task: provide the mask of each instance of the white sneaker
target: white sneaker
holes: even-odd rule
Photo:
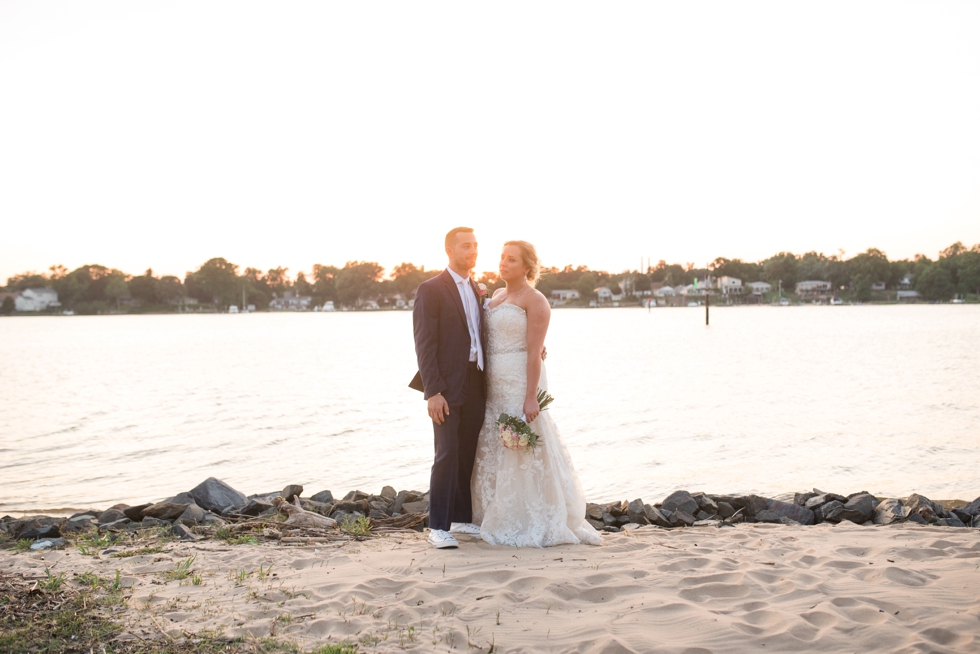
[[[430,529],[427,541],[437,549],[454,548],[458,548],[458,542],[449,532],[442,530]]]
[[[451,523],[450,529],[450,533],[457,534],[462,534],[476,537],[480,537],[481,531],[480,527],[478,525],[471,523]]]

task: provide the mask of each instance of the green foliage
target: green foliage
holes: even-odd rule
[[[242,285],[237,275],[238,266],[229,262],[223,258],[212,258],[206,262],[196,271],[188,274],[185,283],[188,294],[202,302],[208,303],[218,307],[223,307],[240,301]]]
[[[43,590],[48,591],[58,591],[61,587],[65,580],[66,576],[64,572],[60,573],[56,576],[53,576],[48,568],[45,568],[46,578],[38,582],[38,587]]]
[[[312,649],[310,654],[357,654],[358,650],[358,645],[349,641],[343,641],[339,643],[317,646]]]
[[[191,568],[196,558],[196,554],[186,559],[175,564],[174,570],[164,572],[164,576],[168,581],[183,580],[190,576]]]
[[[943,301],[951,299],[955,289],[949,271],[937,263],[925,268],[922,273],[918,275],[915,284],[915,288],[927,301]]]
[[[34,542],[30,539],[19,539],[14,548],[16,552],[25,552],[30,551],[30,547]]]
[[[339,526],[340,530],[349,535],[357,537],[365,537],[371,535],[371,527],[370,520],[364,516],[357,516],[356,518],[352,516],[346,516]]]
[[[338,299],[345,306],[358,306],[361,301],[375,298],[379,290],[379,285],[384,269],[375,262],[368,262],[350,261],[338,272],[335,283]]]
[[[11,315],[15,310],[15,302],[13,298],[8,296],[3,299],[3,301],[0,305],[0,314],[5,315]]]

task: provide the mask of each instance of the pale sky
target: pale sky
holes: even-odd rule
[[[296,271],[358,259],[443,266],[442,235],[457,224],[476,227],[483,251],[477,270],[493,270],[502,240],[519,237],[535,242],[546,265],[584,264],[613,271],[638,267],[641,256],[704,265],[716,256],[757,260],[782,250],[856,253],[877,246],[894,259],[936,252],[956,241],[980,243],[980,2],[492,2],[0,2],[0,281],[25,270],[98,263],[136,274],[147,268],[180,276],[214,256],[263,269],[281,265]]]

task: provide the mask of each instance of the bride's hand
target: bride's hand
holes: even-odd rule
[[[535,398],[526,399],[524,405],[523,410],[528,424],[532,423],[540,413],[540,408],[539,404]]]

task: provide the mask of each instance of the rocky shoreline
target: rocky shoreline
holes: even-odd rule
[[[118,534],[159,528],[182,540],[198,540],[223,531],[225,537],[238,527],[248,527],[268,540],[300,543],[332,531],[350,538],[363,538],[375,533],[410,530],[421,531],[427,526],[428,493],[384,487],[378,495],[355,490],[338,499],[328,490],[319,491],[306,499],[302,485],[290,484],[280,491],[248,496],[213,476],[192,489],[159,502],[136,505],[117,504],[107,509],[82,511],[68,517],[36,516],[0,518],[0,543],[14,543],[35,550],[63,547],[69,539],[88,532]],[[744,523],[769,523],[807,526],[821,523],[883,525],[905,522],[958,528],[980,528],[980,497],[971,502],[936,502],[916,493],[905,499],[879,498],[865,491],[845,496],[817,490],[772,498],[755,495],[719,495],[679,490],[653,505],[640,500],[587,504],[587,521],[602,532],[626,532],[647,526],[669,529],[693,527],[721,527]],[[289,502],[289,519],[284,521],[284,504]],[[317,519],[303,519],[303,514],[313,514]]]

